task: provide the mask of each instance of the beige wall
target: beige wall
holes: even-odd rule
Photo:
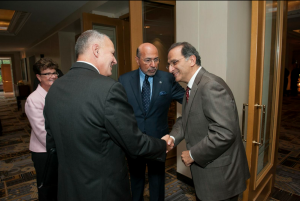
[[[24,55],[27,59],[28,62],[28,58],[32,56],[35,56],[36,60],[40,59],[40,55],[43,54],[45,58],[50,58],[57,62],[60,67],[61,65],[61,63],[59,49],[59,38],[58,33],[56,33],[54,34],[43,41],[37,44],[31,48],[23,50],[25,52],[20,54]],[[31,84],[30,79],[31,81],[31,76],[32,66],[28,66],[28,78],[30,86]]]
[[[59,32],[59,40],[60,64],[61,64],[59,67],[62,71],[64,74],[68,72],[73,63],[76,61],[75,54],[75,33],[67,32]]]
[[[186,41],[192,44],[198,50],[201,57],[202,66],[210,72],[219,76],[224,79],[232,90],[236,100],[241,124],[242,110],[242,104],[248,102],[249,73],[250,59],[250,44],[251,22],[251,1],[176,1],[176,26],[177,42]],[[191,177],[189,169],[184,166],[181,160],[180,156],[183,150],[187,150],[183,141],[177,148],[177,172],[189,177]],[[179,112],[181,108],[179,104],[177,107]]]

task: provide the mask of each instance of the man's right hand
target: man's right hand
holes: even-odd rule
[[[166,141],[166,146],[167,144],[166,149],[167,147],[166,153],[167,153],[174,148],[174,142],[173,138],[169,137],[171,136],[167,134],[168,135],[163,136],[161,139]]]

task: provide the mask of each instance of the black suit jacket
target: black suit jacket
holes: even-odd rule
[[[128,103],[125,91],[121,84],[108,77],[103,76],[98,73],[95,68],[85,63],[77,62],[71,68],[71,70],[61,78],[55,81],[51,87],[46,97],[44,112],[45,121],[45,125],[47,132],[47,150],[51,147],[56,147],[59,165],[58,173],[59,177],[58,184],[58,199],[63,201],[68,200],[131,200],[128,172],[125,157],[125,153],[134,158],[139,156],[160,161],[164,161],[165,157],[166,143],[162,140],[151,138],[143,133],[138,129],[132,108]]]
[[[175,100],[182,104],[182,102],[185,91],[175,80],[173,75],[169,73],[162,71],[158,70],[153,78],[152,96],[149,108],[146,114],[144,110],[142,104],[140,81],[139,69],[130,72],[120,76],[119,81],[124,87],[128,97],[128,101],[133,108],[138,125],[139,129],[144,133],[148,135],[153,137],[160,138],[169,133],[168,122],[168,112],[171,101]]]

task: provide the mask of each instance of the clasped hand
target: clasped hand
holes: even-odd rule
[[[166,141],[166,153],[167,153],[174,148],[174,140],[169,136],[171,135],[166,134],[168,135],[163,136],[161,139]]]
[[[187,167],[191,165],[194,161],[190,156],[189,150],[185,151],[183,151],[181,157],[182,161]],[[166,141],[167,148],[166,153],[167,153],[174,148],[174,139],[167,134],[163,137],[161,139]]]

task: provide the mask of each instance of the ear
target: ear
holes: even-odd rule
[[[99,48],[98,44],[94,44],[93,46],[92,44],[92,51],[94,55],[94,56],[98,58],[99,56]]]
[[[191,67],[192,65],[193,67],[196,63],[196,57],[197,56],[194,55],[190,56]]]
[[[140,65],[139,58],[136,56],[135,59],[138,65],[139,67]]]
[[[41,82],[41,75],[37,74],[36,75],[37,79]]]

